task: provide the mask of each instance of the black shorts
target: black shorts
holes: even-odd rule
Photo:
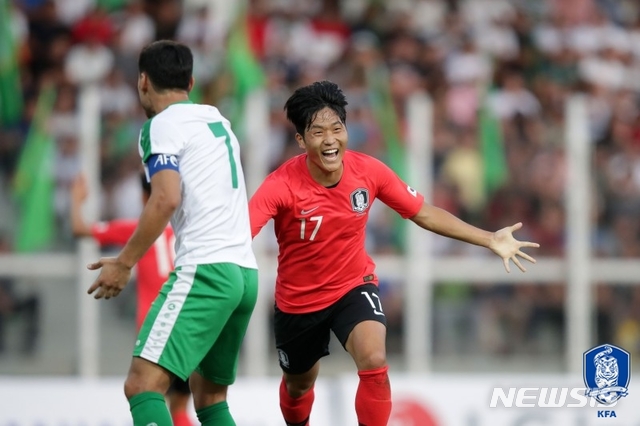
[[[330,331],[332,330],[344,348],[348,338],[355,325],[367,320],[378,321],[386,326],[386,322],[378,292],[378,287],[373,284],[364,284],[353,289],[332,305],[320,311],[303,314],[289,314],[281,311],[275,306],[274,325],[276,347],[278,351],[279,361],[282,370],[290,374],[301,374],[309,371],[319,359],[329,354]]]
[[[167,393],[172,394],[190,395],[191,393],[188,380],[183,380],[179,377],[175,377],[171,383]]]

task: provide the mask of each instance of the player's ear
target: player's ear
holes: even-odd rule
[[[190,80],[187,92],[191,92],[191,91],[195,84],[195,78],[192,76]]]
[[[140,93],[146,93],[148,92],[149,84],[149,80],[147,74],[143,72],[139,74],[138,81],[138,89]]]
[[[298,133],[296,133],[295,137],[299,147],[303,149],[307,148],[306,147],[303,136]]]

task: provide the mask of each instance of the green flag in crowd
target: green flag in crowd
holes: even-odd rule
[[[368,71],[367,76],[367,83],[374,116],[380,127],[388,155],[387,163],[403,180],[407,179],[405,151],[398,115],[393,100],[390,89],[389,72],[386,67],[377,67]],[[405,233],[408,228],[405,221],[399,215],[395,215],[393,225],[397,243],[400,249],[404,248],[406,236]]]
[[[502,186],[506,181],[508,177],[508,169],[501,125],[500,121],[487,102],[488,96],[485,96],[479,110],[478,127],[480,147],[484,165],[484,185],[485,193],[490,196],[496,190]]]
[[[46,248],[52,243],[55,234],[54,211],[53,203],[55,186],[53,169],[54,155],[54,140],[47,132],[46,123],[55,102],[56,94],[54,87],[50,87],[42,90],[39,96],[34,116],[24,145],[20,155],[13,183],[13,192],[19,211],[15,247],[17,252],[28,252]]]
[[[11,30],[11,18],[10,14],[9,1],[0,1],[0,126],[5,126],[18,123],[22,116],[23,108],[23,98],[21,90],[21,85],[18,61],[18,49]]]
[[[249,42],[247,19],[247,5],[243,2],[238,2],[238,13],[234,22],[229,32],[226,54],[226,65],[230,73],[233,80],[233,102],[232,111],[230,115],[232,123],[238,123],[239,132],[239,139],[244,140],[245,113],[244,109],[247,96],[255,90],[264,86],[266,79],[261,64],[252,49]]]
[[[367,75],[367,82],[369,89],[369,93],[375,118],[379,124],[387,151],[389,166],[404,180],[406,180],[406,172],[405,151],[400,128],[398,117],[389,87],[389,73],[386,67],[378,67],[370,70]]]

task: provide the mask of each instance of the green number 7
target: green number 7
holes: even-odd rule
[[[216,122],[207,124],[215,137],[225,137],[225,144],[228,150],[228,154],[230,165],[232,177],[232,187],[236,189],[238,188],[238,183],[237,168],[232,149],[230,136],[228,132],[225,128],[222,122]]]

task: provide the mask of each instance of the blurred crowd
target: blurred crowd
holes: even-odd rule
[[[605,257],[640,257],[640,110],[640,3],[630,0],[250,0],[245,17],[250,46],[263,68],[270,101],[270,130],[264,140],[269,146],[271,170],[299,151],[281,107],[294,88],[316,80],[329,79],[341,84],[349,101],[347,121],[350,147],[389,161],[389,147],[371,101],[372,75],[385,75],[402,137],[406,131],[405,106],[410,95],[421,90],[429,94],[434,104],[434,174],[433,203],[478,226],[493,230],[521,221],[526,225],[516,236],[542,244],[535,257],[565,255],[565,100],[577,91],[586,95],[594,170],[593,253]],[[102,219],[137,217],[142,207],[130,200],[139,200],[137,134],[145,118],[136,100],[137,54],[147,42],[168,37],[190,44],[194,52],[198,100],[219,106],[224,111],[233,95],[230,71],[225,61],[228,34],[237,23],[227,2],[211,0],[15,0],[11,2],[12,31],[20,47],[21,74],[26,107],[23,122],[17,127],[0,129],[0,172],[5,183],[10,182],[42,84],[54,82],[58,94],[48,127],[56,142],[56,211],[59,224],[59,247],[73,247],[68,227],[69,185],[79,171],[78,94],[84,83],[100,86],[102,123],[101,136]],[[513,286],[440,283],[436,292],[434,313],[437,353],[562,353],[564,337],[565,283]],[[640,287],[597,286],[598,343],[609,341],[640,352]],[[482,184],[484,174],[495,165],[486,162],[480,144],[479,110],[486,107],[500,122],[507,178],[490,191]],[[394,230],[394,213],[378,205],[371,213],[368,242],[373,253],[398,253],[403,250]],[[390,323],[390,339],[402,337],[402,283],[381,280]],[[476,248],[443,239],[436,239],[436,254],[487,255]]]

